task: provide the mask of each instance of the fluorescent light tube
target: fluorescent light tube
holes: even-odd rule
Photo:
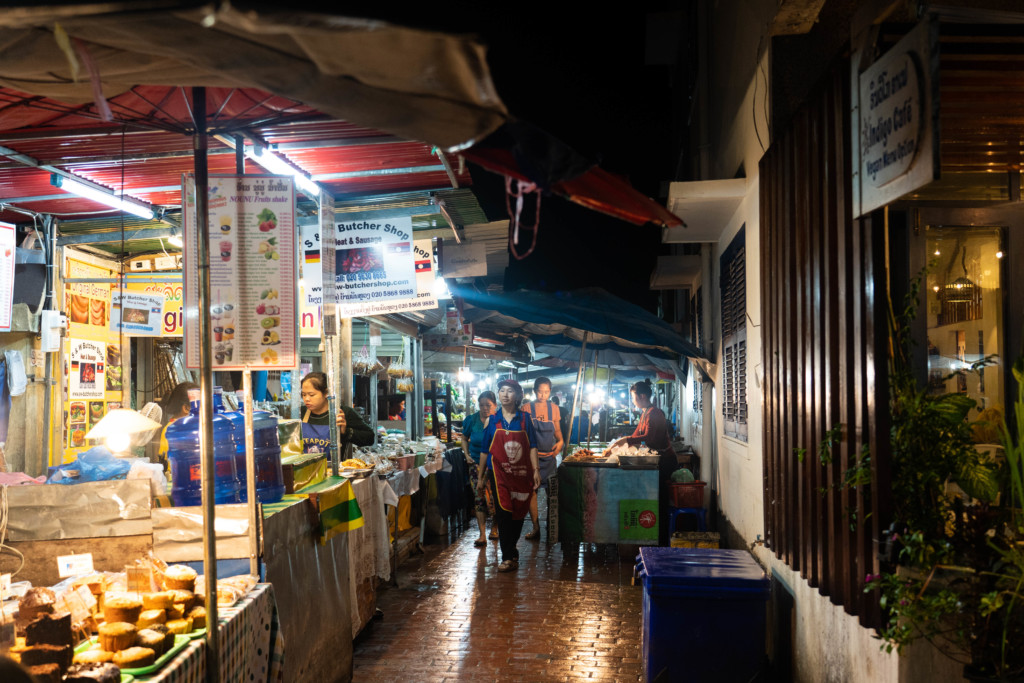
[[[256,154],[252,147],[247,147],[245,154],[251,160],[255,162],[272,174],[293,176],[301,189],[312,199],[319,200],[321,190],[319,185],[304,175],[302,171],[294,167],[271,151],[265,150],[260,154]]]
[[[56,174],[51,175],[51,184],[68,192],[147,219],[152,220],[155,216],[155,212],[150,205],[116,195],[111,191],[105,191],[85,183]]]

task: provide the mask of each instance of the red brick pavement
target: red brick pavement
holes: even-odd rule
[[[577,556],[564,556],[561,544],[520,540],[520,569],[510,573],[498,573],[499,551],[495,540],[482,549],[472,546],[477,537],[475,520],[460,537],[429,547],[403,564],[398,573],[398,587],[382,587],[378,594],[378,606],[385,616],[372,622],[354,642],[354,682],[399,681],[411,683],[461,681],[533,682],[556,681],[639,681],[642,677],[640,642],[642,588],[631,586],[632,559],[620,557],[615,546],[582,546]]]

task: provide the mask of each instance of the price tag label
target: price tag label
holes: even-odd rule
[[[126,566],[125,570],[127,582],[127,588],[128,592],[143,593],[152,591],[152,573],[150,567]]]
[[[94,571],[93,564],[93,557],[91,553],[61,556],[57,556],[58,572],[58,576],[61,578],[82,574],[90,573]]]
[[[58,598],[58,611],[66,611],[70,613],[72,617],[72,621],[78,623],[83,621],[89,617],[92,613],[77,589],[63,594]]]

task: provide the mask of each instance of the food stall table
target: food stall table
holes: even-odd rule
[[[273,589],[270,584],[258,584],[255,588],[231,607],[222,606],[217,610],[220,627],[220,681],[283,681],[285,643],[279,626],[278,615]],[[135,680],[157,683],[203,683],[206,679],[206,643],[204,638],[196,638],[159,671],[150,676],[138,676]]]
[[[659,525],[659,474],[657,466],[628,469],[603,463],[563,462],[558,468],[558,540],[571,546],[581,542],[615,544],[657,545]]]

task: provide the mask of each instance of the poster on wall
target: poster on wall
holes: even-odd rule
[[[161,302],[160,323],[158,327],[152,335],[144,334],[138,331],[132,333],[137,336],[182,337],[183,324],[183,286],[180,272],[174,271],[161,273],[162,277],[173,281],[157,283],[142,281],[133,281],[131,274],[126,278],[125,293],[148,295],[159,298]]]
[[[0,222],[0,332],[10,331],[11,327],[12,308],[14,281],[16,237],[15,226]]]
[[[145,336],[160,336],[163,324],[162,316],[163,312],[164,296],[160,294],[146,294],[127,291],[119,292],[112,293],[111,304],[110,327],[112,332],[122,333],[126,335]]]
[[[298,362],[298,250],[296,242],[294,179],[282,176],[233,175],[229,176],[210,176],[208,188],[210,279],[210,309],[208,313],[212,332],[213,367],[220,370],[239,369],[295,368]],[[191,368],[199,367],[198,252],[194,178],[187,176],[183,179],[184,215],[185,329],[185,364]]]
[[[107,356],[106,351],[107,345],[101,342],[77,339],[70,339],[69,344],[69,398],[73,400],[78,399],[92,399],[103,400],[106,389],[105,369]]]

